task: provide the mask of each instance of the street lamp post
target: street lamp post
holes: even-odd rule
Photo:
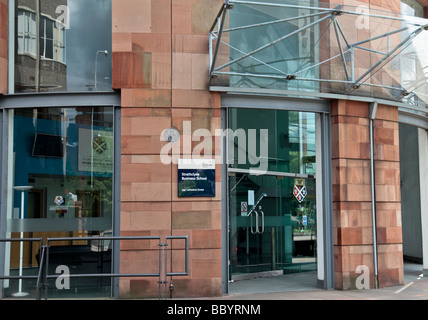
[[[107,58],[108,54],[108,51],[106,50],[99,50],[101,51],[97,51],[96,55],[95,64],[95,76],[94,74],[95,80],[95,91],[97,91],[97,64],[98,54],[103,53],[104,53]]]

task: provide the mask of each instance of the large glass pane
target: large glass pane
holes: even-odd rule
[[[229,166],[235,168],[248,169],[252,168],[267,171],[288,172],[314,175],[315,171],[316,152],[315,147],[315,114],[311,113],[288,111],[252,109],[229,109],[229,116],[230,121],[229,126],[231,130],[229,144]]]
[[[289,90],[303,97],[307,91],[373,97],[404,102],[421,108],[420,112],[423,116],[428,102],[427,76],[426,31],[427,20],[420,17],[424,16],[423,7],[417,1],[405,0],[401,1],[401,13],[397,5],[393,11],[389,5],[369,5],[364,1],[356,1],[342,5],[337,3],[306,0],[297,1],[281,0],[250,0],[246,1],[231,1],[229,7],[221,13],[221,20],[224,24],[214,24],[210,34],[212,53],[210,85],[215,86],[254,89],[258,91],[265,89],[275,90]]]
[[[41,0],[37,1],[21,0],[16,0],[16,36],[17,50],[15,60],[15,92],[112,91],[111,80],[111,0]]]
[[[234,87],[254,87],[290,89],[294,90],[297,86],[301,90],[318,90],[318,84],[314,82],[307,82],[291,83],[284,78],[299,71],[299,76],[307,78],[318,78],[318,72],[316,68],[307,68],[315,63],[318,59],[318,49],[313,45],[318,34],[318,26],[299,32],[295,32],[307,24],[314,22],[318,17],[313,15],[316,11],[309,9],[309,5],[317,6],[317,1],[308,1],[301,5],[308,5],[308,8],[276,7],[265,6],[243,5],[236,6],[229,12],[230,30],[229,36],[230,42],[230,61],[240,59],[243,55],[254,52],[249,56],[230,66],[230,85]],[[294,4],[290,1],[270,1],[265,2],[285,4]],[[279,42],[286,34],[296,34]],[[290,17],[302,16],[304,18],[291,20]],[[259,27],[243,28],[238,27],[253,25]],[[257,51],[263,46],[263,50]],[[248,77],[251,73],[254,77]],[[270,22],[277,21],[275,24]]]
[[[311,113],[264,109],[229,108],[229,145],[228,149],[229,185],[229,205],[230,273],[232,278],[237,280],[257,276],[261,273],[268,275],[280,275],[286,273],[316,270],[316,196],[315,179],[316,169],[315,114]]]
[[[230,199],[229,206],[231,259],[230,268],[232,278],[239,279],[244,275],[271,272],[276,275],[281,274],[316,270],[316,200],[315,179],[295,179],[279,176],[263,175],[259,176],[237,173],[229,176]],[[249,193],[254,194],[255,206],[250,205]]]
[[[425,183],[420,180],[420,171],[419,128],[404,124],[399,124],[399,140],[400,164],[401,218],[403,234],[403,256],[406,262],[408,261],[422,263],[423,255],[422,241],[421,200],[421,183]]]
[[[416,17],[425,18],[424,6],[421,4],[416,0],[401,0],[401,13],[404,15],[414,16]]]
[[[112,236],[112,208],[113,173],[113,108],[88,107],[76,108],[42,108],[14,110],[12,131],[13,143],[9,152],[9,181],[13,181],[8,190],[8,201],[10,208],[7,213],[6,231],[9,238],[44,238],[64,237],[73,239],[49,243],[49,275],[58,273],[57,266],[65,266],[70,274],[103,273],[111,273],[111,248],[108,241],[84,240],[79,238],[89,237]],[[19,242],[6,247],[6,274],[15,275],[21,272],[26,275],[36,275],[40,264],[40,242],[25,243],[21,246]],[[110,295],[110,278],[70,278],[70,289],[59,290],[54,279],[49,283],[49,296],[59,296],[79,294],[99,295]],[[5,294],[13,294],[20,290],[17,281],[11,280],[5,284]],[[35,281],[25,280],[22,290],[30,294],[35,294]]]

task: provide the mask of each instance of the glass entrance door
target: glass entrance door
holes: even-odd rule
[[[242,279],[267,275],[279,275],[287,273],[316,270],[316,215],[315,180],[310,178],[305,179],[271,175],[251,175],[247,173],[232,173],[229,176],[230,200],[229,205],[230,241],[230,273],[232,279]]]
[[[316,192],[315,188],[316,160],[315,114],[306,112],[264,109],[229,108],[228,124],[230,129],[228,136],[228,171],[229,251],[229,274],[231,279],[235,279],[316,270],[317,237],[316,232]]]

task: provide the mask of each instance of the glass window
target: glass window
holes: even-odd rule
[[[252,109],[235,109],[231,108],[229,112],[231,133],[229,143],[228,162],[231,168],[247,169],[251,168],[279,172],[286,172],[315,175],[316,150],[315,145],[315,114],[302,112],[274,110]]]
[[[93,240],[78,240],[82,237],[112,236],[113,207],[112,203],[113,181],[113,157],[114,153],[113,136],[113,108],[88,107],[76,108],[42,108],[14,110],[12,131],[13,143],[9,150],[10,157],[8,180],[13,182],[8,189],[8,198],[9,208],[6,221],[6,232],[12,238],[19,238],[21,233],[26,238],[34,238],[73,237],[73,240],[50,243],[49,264],[49,273],[54,275],[59,264],[67,266],[70,273],[111,273],[111,250],[110,243]],[[11,275],[19,273],[19,261],[22,257],[24,274],[31,275],[38,271],[40,243],[24,243],[21,254],[18,243],[12,244],[6,251],[6,271]],[[54,282],[49,285],[51,291],[50,296],[77,294],[84,292],[98,295],[110,293],[110,280],[106,278],[73,278],[70,282],[70,290],[57,290]],[[11,280],[8,289],[12,294],[18,290],[17,283]],[[34,290],[34,284],[27,280],[24,284],[24,290]],[[22,191],[22,185],[30,190]]]
[[[410,94],[403,99],[406,102],[413,105],[417,105],[419,99],[427,101],[427,90],[425,78],[426,76],[426,51],[425,47],[426,39],[426,34],[422,34],[419,41],[413,41],[404,49],[402,54],[396,59],[396,62],[399,66],[402,87],[409,92],[414,91],[414,93]],[[401,3],[401,14],[409,16],[423,18],[424,16],[424,7],[415,0],[403,0]],[[407,30],[402,33],[401,38],[403,40],[410,35],[410,31]],[[408,22],[402,21],[402,27],[405,28],[408,24]]]
[[[306,68],[317,62],[318,48],[314,44],[319,31],[317,27],[308,29],[282,41],[277,41],[286,35],[290,34],[317,19],[313,17],[271,24],[269,22],[296,16],[306,16],[314,13],[312,9],[271,7],[239,5],[229,11],[230,17],[230,29],[237,28],[237,31],[230,32],[230,60],[238,59],[244,54],[265,46],[266,48],[230,66],[230,71],[237,74],[230,77],[231,85],[235,87],[245,87],[295,89],[314,91],[319,89],[316,82],[295,82],[288,88],[290,83],[279,77],[284,78],[286,74],[295,74],[298,70],[300,76],[308,78],[317,78],[317,68]],[[296,4],[291,1],[261,1],[285,4]],[[261,24],[256,28],[240,29],[238,27]],[[254,77],[242,76],[250,73],[257,75]],[[308,5],[305,0],[301,5]],[[315,0],[312,5],[317,5]]]
[[[40,21],[40,55],[42,58],[49,59],[53,59],[53,44],[54,38],[53,39],[54,30],[53,32],[54,26],[54,22],[51,20],[47,18],[42,18]]]
[[[229,166],[229,187],[230,259],[229,263],[231,279],[243,279],[265,275],[274,275],[317,270],[316,197],[316,185],[315,181],[316,165],[315,113],[261,109],[229,108],[229,114],[229,146],[228,150]],[[260,161],[266,161],[263,172],[256,171]]]
[[[410,125],[399,123],[399,140],[400,166],[401,218],[403,233],[403,254],[406,260],[413,261],[422,261],[423,254],[422,243],[421,201],[421,176],[420,169],[419,128]]]
[[[22,10],[18,10],[17,21],[18,30],[17,34],[18,46],[18,54],[30,54],[35,56],[36,52],[36,28],[35,15],[34,13]]]
[[[214,23],[211,35],[212,56],[210,85],[227,87],[263,89],[318,92],[373,97],[403,102],[416,106],[425,107],[428,101],[428,88],[426,78],[427,61],[426,46],[428,35],[423,30],[426,26],[424,7],[417,0],[402,0],[401,10],[380,5],[374,6],[361,2],[338,5],[331,2],[323,2],[308,0],[295,1],[285,0],[249,0],[235,3],[227,9],[221,12],[221,19]]]
[[[317,270],[316,196],[315,179],[294,179],[286,177],[263,175],[257,176],[244,173],[237,173],[229,176],[229,188],[230,192],[229,203],[230,239],[230,271],[231,279],[257,277],[259,273],[274,275],[284,274]],[[248,192],[254,193],[257,206],[253,207],[248,202]],[[243,213],[243,204],[245,209]]]
[[[17,0],[16,21],[16,35],[15,39],[17,48],[15,60],[15,92],[26,92],[105,91],[112,91],[111,76],[111,0],[97,0],[93,1],[77,0],[45,0],[35,1]]]
[[[405,15],[408,15],[423,18],[425,17],[424,12],[424,7],[416,0],[402,0],[401,3],[401,13]]]

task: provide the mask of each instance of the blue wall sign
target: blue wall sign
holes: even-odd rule
[[[215,159],[179,159],[178,168],[178,197],[215,197]]]

